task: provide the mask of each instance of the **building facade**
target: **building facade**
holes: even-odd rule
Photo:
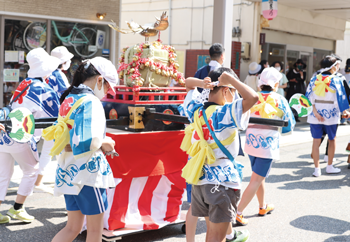
[[[108,24],[115,24],[109,20],[112,20],[119,25],[121,14],[120,16],[121,0],[77,0],[73,1],[67,0],[57,1],[35,0],[30,1],[20,0],[4,0],[0,2],[0,70],[2,74],[0,78],[0,105],[7,105],[15,89],[20,81],[26,78],[26,74],[29,68],[25,58],[27,54],[32,48],[42,47],[49,53],[54,47],[63,45],[67,47],[70,52],[74,54],[71,66],[66,75],[70,78],[80,62],[84,59],[91,58],[97,56],[103,56],[115,63],[120,49],[118,35],[108,27]],[[101,14],[105,18],[102,20],[98,18]]]
[[[316,1],[290,0],[278,0],[278,16],[269,22],[261,17],[261,0],[246,1],[242,0],[231,0],[233,5],[232,36],[233,43],[242,47],[241,53],[237,53],[237,48],[232,48],[231,57],[232,62],[239,59],[239,63],[231,62],[231,67],[238,67],[241,79],[245,78],[248,72],[248,67],[251,62],[266,59],[271,63],[278,60],[285,64],[285,72],[289,69],[297,59],[302,59],[306,62],[308,79],[318,69],[319,60],[325,55],[336,51],[337,40],[343,40],[346,22],[346,14],[333,10],[326,11],[332,3],[322,0]],[[193,75],[196,68],[206,63],[209,48],[212,43],[213,23],[213,0],[129,0],[122,3],[121,27],[127,27],[125,21],[133,20],[140,24],[152,22],[155,16],[159,16],[162,11],[168,11],[170,23],[169,29],[161,33],[161,38],[164,43],[173,45],[178,51],[182,52],[180,62],[184,67],[185,77]],[[129,46],[143,41],[142,36],[126,35],[121,35],[121,46]],[[265,41],[261,44],[261,33]],[[321,7],[323,11],[315,9]]]

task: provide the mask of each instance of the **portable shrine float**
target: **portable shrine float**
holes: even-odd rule
[[[119,63],[118,73],[121,83],[125,84],[116,87],[116,92],[114,96],[108,95],[103,100],[106,118],[120,121],[107,126],[107,136],[111,137],[116,143],[115,149],[120,156],[108,159],[115,178],[116,188],[108,190],[109,209],[105,212],[103,240],[108,241],[120,240],[123,236],[161,228],[167,225],[184,223],[186,213],[181,211],[182,204],[186,186],[185,180],[181,177],[181,171],[187,161],[187,155],[179,149],[184,135],[183,117],[175,117],[179,114],[177,108],[183,101],[186,95],[183,75],[178,70],[179,66],[176,62],[176,52],[172,46],[163,45],[159,39],[157,41],[141,43],[133,46],[124,48]],[[139,26],[128,22],[130,32],[138,32],[147,38],[158,34],[157,25],[164,29],[165,20],[167,28],[167,18],[164,12],[152,28]],[[115,28],[119,32],[126,31]],[[182,231],[185,229],[183,224]]]

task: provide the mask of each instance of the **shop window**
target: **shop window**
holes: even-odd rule
[[[5,24],[4,49],[5,50],[3,72],[3,88],[4,92],[3,99],[3,105],[7,105],[19,83],[26,78],[29,67],[26,61],[26,55],[32,49],[40,47],[51,50],[58,46],[66,46],[69,51],[74,54],[70,68],[65,73],[71,83],[75,71],[82,60],[92,58],[98,56],[103,56],[109,60],[110,38],[110,28],[106,25],[100,25],[76,23],[71,22],[46,20],[40,21],[30,21],[6,19]],[[51,23],[51,35],[47,37],[47,24]],[[50,39],[50,44],[48,49],[47,39]]]
[[[317,72],[316,71],[321,69],[320,63],[322,59],[326,56],[331,54],[332,52],[332,51],[316,49],[314,49],[313,58],[313,73]]]
[[[109,59],[109,49],[110,45],[109,41],[110,37],[110,28],[107,26],[88,24],[58,21],[51,21],[51,42],[50,44],[51,50],[58,46],[66,46],[69,51],[74,54],[74,58],[72,60],[71,66],[66,72],[68,80],[72,81],[74,73],[81,61],[87,59],[92,58],[96,56],[104,56]]]
[[[285,47],[285,45],[281,45],[275,44],[267,43],[263,45],[262,50],[262,55],[261,60],[267,60],[270,66],[273,62],[277,61],[280,61],[284,66]]]
[[[291,50],[287,50],[287,64],[285,68],[286,68],[286,73],[288,73],[288,71],[293,69],[294,67],[294,65],[299,58],[300,52],[298,51]]]
[[[10,100],[15,90],[20,82],[27,77],[27,72],[29,68],[28,64],[24,62],[27,54],[31,48],[30,46],[41,46],[45,49],[46,35],[40,27],[34,29],[30,33],[28,28],[34,22],[30,21],[16,20],[6,19],[5,22],[4,50],[5,50],[4,54],[3,87],[3,104],[6,105],[10,102]],[[44,22],[40,24],[44,24]]]

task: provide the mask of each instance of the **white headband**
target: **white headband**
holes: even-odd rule
[[[333,65],[327,68],[324,68],[320,70],[320,73],[322,73],[330,70],[335,66],[340,63],[342,62],[339,60],[337,60]]]

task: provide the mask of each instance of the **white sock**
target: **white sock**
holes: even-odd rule
[[[333,168],[333,165],[327,165],[327,168]]]
[[[315,168],[315,171],[319,171],[320,170],[319,166],[318,168]]]
[[[262,209],[266,209],[267,208],[267,204],[266,204],[262,207],[260,208]]]
[[[239,215],[242,215],[242,212],[237,211],[238,216]]]
[[[230,240],[234,238],[235,234],[235,230],[233,230],[231,234],[227,235],[226,234],[226,239],[229,239]]]

